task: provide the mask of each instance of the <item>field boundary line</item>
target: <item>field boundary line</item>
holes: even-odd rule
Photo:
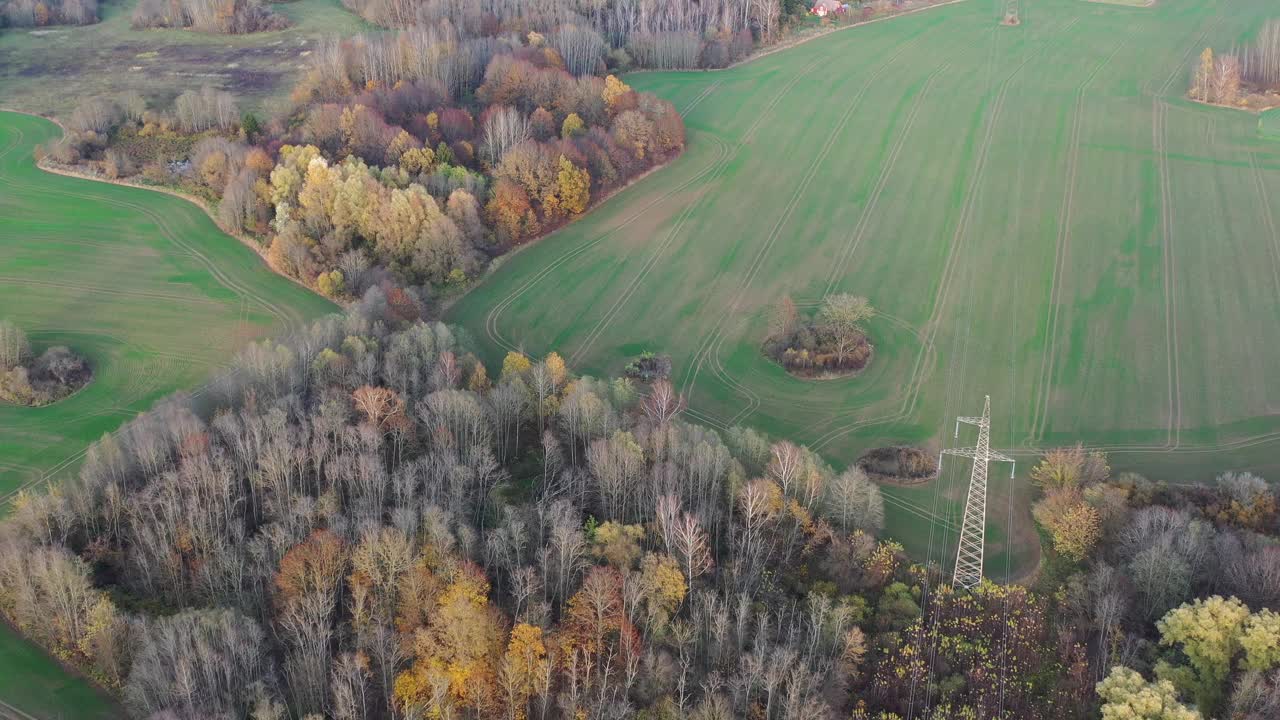
[[[898,159],[917,118],[924,100],[931,90],[936,80],[951,67],[951,63],[945,63],[930,74],[914,100],[905,123],[898,135],[889,155],[882,167],[877,181],[853,231],[842,246],[830,274],[822,297],[830,295],[863,239],[873,213],[893,171],[896,167]]]
[[[1128,43],[1129,38],[1125,37],[1117,46],[1114,51],[1095,67],[1077,89],[1068,152],[1068,164],[1063,197],[1059,214],[1059,226],[1048,306],[1046,310],[1046,332],[1047,352],[1042,353],[1040,370],[1035,395],[1035,408],[1030,432],[1032,437],[1039,439],[1040,425],[1047,412],[1054,368],[1056,364],[1056,332],[1059,313],[1060,281],[1065,272],[1066,257],[1071,237],[1071,225],[1074,215],[1075,186],[1078,178],[1079,154],[1084,121],[1083,110],[1088,88],[1100,73]]]
[[[696,198],[680,212],[675,223],[652,251],[636,275],[569,357],[569,365],[576,365],[581,356],[588,351],[601,334],[611,325],[614,318],[635,293],[661,257],[672,244],[694,212],[712,192],[711,184],[718,180],[737,153],[725,153]],[[715,142],[727,145],[714,136],[710,136]]]
[[[1280,236],[1277,232],[1277,228],[1271,204],[1261,172],[1257,164],[1255,152],[1249,152],[1249,161],[1254,179],[1255,187],[1258,193],[1263,217],[1270,234],[1270,241],[1268,245],[1272,261],[1272,269],[1278,295],[1280,298]]]

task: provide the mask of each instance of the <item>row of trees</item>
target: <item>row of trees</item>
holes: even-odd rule
[[[749,54],[757,40],[768,43],[777,39],[783,14],[803,14],[803,3],[777,0],[724,0],[700,3],[681,0],[544,0],[533,3],[497,0],[343,0],[347,6],[371,22],[394,29],[447,27],[466,38],[492,38],[512,33],[523,36],[533,31],[567,61],[568,69],[575,74],[598,74],[604,64],[625,70],[633,61],[647,67],[722,67]]]
[[[0,3],[0,27],[43,27],[53,25],[84,25],[96,23],[99,19],[97,0],[8,0]]]
[[[257,0],[139,0],[131,16],[131,24],[135,29],[148,28],[190,28],[197,31],[230,34],[239,34],[283,29],[289,25],[288,19],[264,6]]]

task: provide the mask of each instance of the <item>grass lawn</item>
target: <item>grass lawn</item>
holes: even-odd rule
[[[32,147],[57,135],[59,128],[44,119],[0,112],[0,314],[27,330],[37,351],[53,344],[67,344],[90,359],[95,375],[89,387],[54,405],[36,409],[0,404],[0,507],[20,489],[73,473],[88,444],[176,390],[196,388],[252,339],[280,335],[336,308],[333,304],[271,272],[254,252],[218,230],[202,210],[186,201],[159,193],[54,175],[36,169],[32,159]],[[45,704],[22,708],[43,718],[83,717],[84,684],[70,683],[71,690],[58,690],[66,680],[53,664],[48,694],[11,666],[27,667],[32,650],[14,645],[14,637],[0,633],[0,698],[19,704],[15,698],[41,697]]]
[[[1218,471],[1247,467],[1277,476],[1280,432],[1280,206],[1280,146],[1258,138],[1255,116],[1183,101],[1191,61],[1205,46],[1228,47],[1276,13],[1270,0],[1164,0],[1144,13],[1076,0],[1025,3],[1017,32],[998,26],[1006,4],[996,0],[971,1],[843,31],[725,72],[637,73],[628,82],[672,100],[687,116],[689,144],[685,155],[571,226],[512,257],[451,309],[449,319],[473,329],[493,364],[511,347],[539,355],[555,349],[584,371],[610,374],[643,349],[672,354],[678,387],[690,395],[691,417],[718,426],[749,424],[819,449],[840,467],[870,447],[893,443],[972,444],[972,431],[952,440],[954,416],[979,413],[985,393],[993,398],[993,443],[1019,456],[1019,478],[1010,484],[1007,466],[991,468],[989,574],[999,578],[1034,568],[1038,554],[1025,477],[1037,449],[1079,440],[1108,450],[1113,465],[1173,481],[1208,481]],[[829,292],[865,294],[883,313],[870,323],[876,359],[859,378],[814,382],[791,377],[758,352],[771,306],[785,294],[810,310]],[[969,465],[948,459],[941,480],[915,489],[889,488],[888,532],[922,558],[950,564]]]
[[[105,0],[100,7],[102,22],[90,26],[0,30],[0,107],[65,118],[81,99],[136,89],[156,107],[167,109],[180,92],[207,84],[232,91],[239,99],[242,110],[261,109],[288,92],[318,40],[332,34],[348,35],[371,28],[362,19],[345,9],[338,0],[299,0],[270,4],[270,8],[291,18],[293,26],[283,31],[240,35],[227,35],[168,29],[132,30],[129,20],[137,0]]]
[[[1270,110],[1265,111],[1261,114],[1258,124],[1259,132],[1262,136],[1272,139],[1280,140],[1280,108],[1275,108]]]
[[[27,720],[19,712],[44,720],[61,720],[69,718],[80,720],[106,720],[123,716],[111,700],[85,681],[64,671],[59,664],[36,647],[22,639],[7,625],[0,623],[0,717],[13,720]]]

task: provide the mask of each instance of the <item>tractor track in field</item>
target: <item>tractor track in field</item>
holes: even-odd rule
[[[716,138],[717,157],[683,183],[658,197],[627,217],[620,223],[607,231],[564,252],[492,307],[485,317],[484,330],[487,339],[502,349],[514,351],[520,349],[501,333],[498,322],[502,314],[518,299],[561,266],[629,226],[642,217],[652,208],[689,188],[716,169],[724,158],[725,151],[729,146]],[[710,133],[707,138],[715,138]]]
[[[498,326],[498,321],[502,313],[535,285],[565,263],[592,248],[644,216],[648,210],[695,185],[709,174],[716,172],[722,161],[727,162],[726,155],[736,156],[736,152],[728,153],[730,146],[709,132],[706,136],[716,141],[719,154],[716,159],[689,179],[640,208],[612,229],[563,253],[536,273],[527,281],[492,307],[485,319],[485,334],[488,339],[501,348],[513,351],[519,349],[503,336]],[[745,145],[763,120],[798,82],[820,65],[821,57],[813,61],[779,90],[762,111],[738,143],[738,150]]]
[[[687,396],[694,385],[709,354],[716,350],[722,341],[725,322],[738,309],[747,290],[763,266],[770,251],[818,172],[819,168],[834,148],[841,134],[871,87],[893,64],[899,57],[920,42],[927,32],[937,26],[936,22],[923,28],[908,42],[904,43],[869,76],[849,103],[840,119],[836,123],[818,153],[810,163],[803,177],[749,266],[745,276],[738,284],[732,299],[697,352],[680,389]],[[717,376],[731,388],[746,396],[747,408],[734,416],[734,420],[752,411],[761,404],[760,398],[754,391],[728,376],[720,365],[722,375]],[[763,114],[748,134],[754,134]]]
[[[1034,397],[1034,411],[1028,441],[1037,440],[1041,437],[1041,424],[1048,409],[1050,390],[1056,359],[1057,329],[1060,306],[1061,287],[1071,235],[1071,225],[1074,214],[1074,202],[1079,162],[1079,155],[1084,117],[1083,110],[1088,88],[1100,73],[1118,54],[1127,44],[1130,38],[1126,36],[1117,46],[1114,51],[1095,67],[1076,90],[1071,132],[1069,142],[1064,192],[1059,215],[1059,227],[1045,324],[1048,347],[1041,355],[1041,365]]]
[[[173,245],[185,251],[216,280],[229,290],[256,303],[279,322],[287,332],[295,332],[304,324],[299,313],[267,299],[260,293],[232,278],[192,244],[179,238],[181,233],[175,230],[165,217],[148,207],[128,201],[107,197],[89,192],[75,192],[64,190],[48,190],[49,194],[53,194],[74,199],[95,201],[110,206],[132,210],[150,219],[165,238]],[[0,155],[1,160],[25,140],[25,133],[19,128],[14,128],[19,139]],[[18,183],[0,175],[0,185],[19,187]],[[83,181],[94,182],[92,178],[76,176]]]
[[[926,363],[936,361],[936,340],[942,312],[946,308],[959,261],[960,251],[979,193],[994,135],[994,130],[1004,107],[1012,82],[1027,65],[1044,50],[1043,46],[1039,51],[1028,55],[1001,83],[986,122],[982,143],[957,224],[951,240],[931,314],[921,330],[924,334],[921,350],[918,354],[899,411],[882,416],[838,424],[843,418],[855,417],[861,409],[855,409],[836,414],[808,428],[831,427],[810,445],[816,450],[820,450],[841,437],[866,426],[893,422],[906,418],[914,411],[921,389],[928,374],[925,370]],[[1077,17],[1063,29],[1068,30],[1078,22]]]
[[[1168,426],[1166,444],[1160,450],[1174,450],[1179,448],[1182,418],[1180,372],[1176,294],[1174,288],[1176,268],[1172,240],[1174,217],[1172,183],[1169,167],[1167,127],[1169,107],[1165,98],[1191,58],[1207,36],[1226,18],[1219,14],[1213,23],[1203,29],[1197,39],[1183,55],[1183,60],[1169,75],[1164,83],[1152,96],[1152,143],[1156,158],[1161,197],[1161,216],[1160,220],[1165,304],[1168,387]]]
[[[1180,439],[1181,413],[1180,365],[1178,354],[1176,303],[1174,287],[1176,267],[1172,244],[1172,238],[1174,217],[1172,206],[1173,200],[1167,148],[1167,103],[1156,97],[1153,101],[1153,146],[1155,150],[1161,197],[1161,242],[1164,284],[1168,385],[1168,431],[1165,449],[1176,449]]]
[[[44,242],[60,245],[69,245],[96,248],[107,250],[117,250],[121,247],[119,242],[83,240],[76,240],[53,236],[32,234],[23,236],[26,240]],[[177,250],[171,253],[153,252],[149,257],[180,258],[187,258],[191,257],[190,253],[181,250]],[[89,226],[77,226],[77,230],[92,231],[100,229]],[[113,232],[117,229],[109,228],[101,228],[101,232]]]
[[[678,111],[682,118],[686,118],[690,113],[708,97],[716,91],[722,83],[722,81],[716,81],[705,88],[699,95],[694,98],[683,108]]]
[[[81,283],[62,282],[15,276],[0,275],[0,281],[8,284],[81,290],[88,293],[114,296],[161,300],[166,300],[187,305],[203,305],[219,307],[225,307],[225,303],[213,299],[186,297],[162,293],[95,286]]]
[[[1276,287],[1278,300],[1280,297],[1280,236],[1277,232],[1277,225],[1261,171],[1258,166],[1255,153],[1249,152],[1249,160],[1255,185],[1259,198],[1259,205],[1263,219],[1267,226],[1270,238],[1268,245],[1272,262],[1272,272]]]
[[[864,238],[883,192],[892,174],[925,100],[937,79],[951,67],[951,63],[945,63],[928,76],[916,97],[900,130],[889,154],[882,165],[878,178],[854,228],[841,245],[825,286],[823,297],[831,294]]]
[[[678,214],[676,221],[658,244],[652,251],[636,275],[592,328],[569,357],[569,365],[574,366],[591,347],[603,332],[611,326],[615,317],[639,288],[651,271],[684,228],[689,219],[711,193],[715,181],[719,179],[731,161],[737,157],[737,153],[726,152],[698,193],[697,197]],[[724,143],[712,136],[713,142]]]
[[[0,700],[0,720],[41,720],[41,719],[7,702]]]

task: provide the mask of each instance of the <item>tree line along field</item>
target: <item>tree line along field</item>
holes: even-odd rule
[[[836,33],[724,72],[635,74],[626,82],[672,100],[686,117],[691,140],[684,156],[563,231],[518,253],[451,309],[448,318],[474,329],[492,362],[514,347],[538,355],[556,349],[581,371],[610,372],[643,350],[670,353],[693,418],[718,427],[744,423],[804,443],[842,465],[872,446],[905,442],[951,444],[954,415],[978,413],[984,393],[993,396],[993,444],[1029,461],[1037,449],[1078,441],[1107,450],[1114,466],[1173,481],[1204,481],[1230,467],[1274,471],[1280,395],[1280,239],[1277,235],[1280,145],[1259,136],[1257,116],[1184,101],[1191,63],[1202,48],[1243,42],[1275,9],[1265,0],[1163,0],[1147,9],[1070,0],[1023,4],[1020,27],[1001,27],[1004,3],[973,0]],[[853,379],[812,382],[790,376],[759,353],[772,305],[785,294],[809,311],[831,291],[867,295],[882,314],[868,324],[877,355],[865,373]],[[965,460],[946,461],[940,482],[911,488],[886,487],[889,533],[922,558],[950,561],[969,470]],[[1009,484],[1007,468],[992,465],[987,571],[997,578],[1031,571],[1038,557],[1025,480]]]
[[[272,273],[252,251],[220,231],[200,208],[181,199],[149,191],[53,175],[35,168],[32,152],[35,145],[55,137],[60,130],[47,120],[13,113],[0,113],[0,314],[26,330],[37,349],[61,343],[88,357],[94,370],[93,382],[76,394],[51,406],[31,408],[0,404],[0,495],[6,507],[19,490],[74,471],[87,445],[177,389],[195,389],[249,340],[280,335],[336,308],[330,302]],[[28,672],[28,652],[7,634],[0,636],[0,696],[42,717],[56,717],[72,711],[59,703],[82,704],[79,690],[55,690],[68,680],[56,673],[47,674],[48,686],[32,681],[46,675]]]

